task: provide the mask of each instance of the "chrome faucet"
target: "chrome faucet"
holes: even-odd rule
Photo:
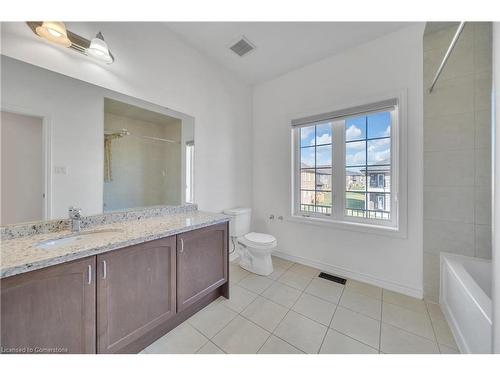
[[[80,229],[81,223],[81,210],[82,209],[71,206],[68,211],[69,215],[69,217],[71,220],[71,228],[73,232],[79,232],[81,228]]]

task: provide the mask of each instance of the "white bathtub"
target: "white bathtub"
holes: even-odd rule
[[[482,259],[447,253],[441,253],[440,260],[440,304],[446,319],[452,331],[461,353],[492,353],[492,301],[491,297],[492,281],[492,274],[491,261]]]

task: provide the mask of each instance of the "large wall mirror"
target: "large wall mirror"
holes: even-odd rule
[[[89,215],[148,206],[175,205],[194,202],[194,118],[182,113],[75,79],[7,57],[2,55],[1,86],[1,196],[2,206],[0,222],[1,226],[32,221],[66,218],[69,206],[80,206],[84,215]]]

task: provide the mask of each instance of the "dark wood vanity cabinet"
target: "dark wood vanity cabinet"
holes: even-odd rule
[[[0,345],[3,352],[32,352],[103,353],[137,353],[221,295],[228,297],[228,223],[223,223],[173,236],[115,250],[98,255],[1,279],[1,332]]]
[[[97,349],[99,353],[136,352],[141,350],[143,346],[141,339],[173,316],[176,312],[176,236],[165,238],[128,247],[97,256]]]
[[[79,260],[6,278],[1,280],[1,347],[3,353],[96,353],[95,329],[96,323],[95,256]]]
[[[177,236],[177,311],[181,312],[202,298],[208,293],[216,289],[228,281],[228,232],[227,223],[224,223],[184,233]]]

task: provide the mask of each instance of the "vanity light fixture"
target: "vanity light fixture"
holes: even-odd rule
[[[55,43],[65,47],[70,47],[72,43],[68,37],[67,34],[66,28],[63,22],[51,21],[44,21],[41,25],[36,27],[35,31],[37,35],[53,43]]]
[[[107,45],[101,32],[98,33],[91,41],[66,29],[66,28],[63,22],[53,21],[38,21],[34,22],[26,22],[28,26],[34,34],[50,42],[63,46],[107,64],[110,64],[114,62],[114,58]]]
[[[88,49],[87,50],[87,54],[95,58],[108,64],[111,64],[114,60],[108,48],[107,44],[104,40],[104,37],[100,31],[92,40]]]

